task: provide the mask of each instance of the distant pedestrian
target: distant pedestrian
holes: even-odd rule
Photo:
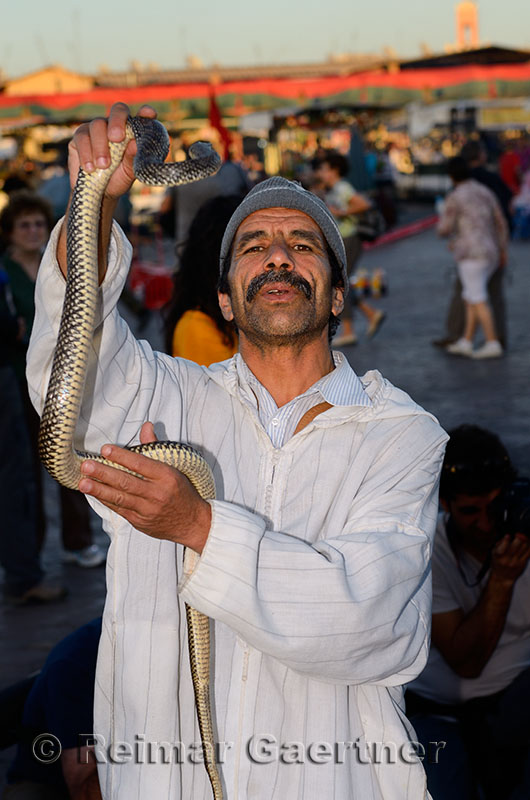
[[[487,153],[481,142],[477,140],[470,140],[463,147],[460,155],[464,158],[470,168],[470,177],[487,187],[495,194],[510,230],[512,229],[512,216],[511,212],[512,192],[497,173],[486,167]],[[462,285],[458,275],[455,281],[446,319],[446,331],[443,337],[434,341],[434,345],[444,347],[455,342],[463,336],[465,325],[465,305],[462,295]],[[507,331],[505,310],[504,285],[505,267],[498,266],[489,279],[487,285],[488,299],[491,306],[498,338],[503,348],[507,346]]]
[[[0,506],[2,510],[2,523],[0,527],[0,565],[4,571],[3,598],[12,605],[24,605],[31,602],[49,602],[62,599],[65,593],[63,587],[46,584],[43,580],[43,573],[39,560],[37,541],[36,510],[36,489],[33,478],[29,438],[24,416],[19,384],[9,358],[9,348],[17,343],[25,334],[24,321],[17,315],[12,298],[7,272],[0,266]]]
[[[503,349],[498,337],[490,305],[487,298],[487,283],[497,268],[505,266],[508,237],[508,228],[498,202],[491,191],[471,178],[467,162],[461,157],[455,157],[448,162],[448,173],[454,186],[445,203],[438,226],[438,234],[451,237],[450,246],[456,259],[458,272],[463,288],[462,296],[465,302],[466,313],[464,334],[457,341],[447,346],[446,351],[451,354],[477,358],[493,358],[503,355]],[[484,331],[485,344],[473,351],[473,341],[478,327]]]
[[[53,222],[53,213],[47,201],[35,194],[26,191],[13,194],[0,216],[0,234],[7,248],[2,257],[1,264],[8,275],[16,314],[23,322],[25,333],[9,346],[9,361],[17,375],[32,452],[34,481],[37,488],[37,540],[40,547],[44,542],[46,523],[41,465],[38,454],[38,437],[39,419],[30,401],[25,376],[26,354],[34,318],[34,291],[40,262]],[[105,562],[105,554],[97,545],[93,544],[90,523],[90,510],[85,499],[73,490],[60,487],[62,522],[63,558],[65,562],[85,567],[97,566]]]
[[[521,158],[520,154],[516,148],[514,141],[508,139],[505,144],[504,150],[499,160],[499,168],[501,177],[511,190],[513,194],[517,194],[519,190],[521,182]]]
[[[257,152],[252,151],[244,155],[242,165],[246,173],[246,177],[250,188],[252,188],[260,182],[267,178],[267,174],[264,165]]]
[[[514,223],[514,239],[526,239],[530,238],[530,167],[523,175],[520,191],[513,199]]]
[[[370,201],[356,190],[344,177],[348,171],[348,160],[339,153],[329,152],[321,160],[314,174],[324,188],[324,201],[333,215],[345,244],[347,263],[347,273],[349,279],[362,253],[362,242],[358,232],[357,216],[372,207]],[[357,306],[367,319],[368,327],[367,334],[369,338],[375,335],[385,318],[384,312],[371,306],[364,300],[357,297],[351,287],[346,287],[345,298],[345,309],[341,318],[342,330],[340,336],[335,336],[333,342],[336,347],[356,343],[357,339],[354,329],[353,318],[354,310]]]

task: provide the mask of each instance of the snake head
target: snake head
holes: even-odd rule
[[[212,158],[218,160],[220,165],[221,161],[220,157],[213,148],[210,142],[197,141],[190,146],[189,151],[189,157],[193,159]]]
[[[144,117],[133,117],[128,120],[134,134],[137,144],[138,150],[135,163],[163,163],[169,152],[170,144],[168,132],[162,123],[155,119]]]

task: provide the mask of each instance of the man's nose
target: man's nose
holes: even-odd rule
[[[286,243],[280,240],[274,240],[271,244],[267,251],[266,266],[265,264],[266,269],[292,269],[294,265],[293,264],[291,253],[289,248]]]
[[[494,529],[496,520],[492,510],[486,507],[478,516],[477,521],[477,525],[479,529],[485,533],[490,533]]]

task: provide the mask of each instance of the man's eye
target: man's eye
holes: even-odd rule
[[[248,253],[259,252],[263,250],[263,246],[261,245],[255,245],[248,247],[245,251],[245,253]]]
[[[311,251],[311,247],[306,244],[295,244],[294,247],[295,250],[307,251]]]

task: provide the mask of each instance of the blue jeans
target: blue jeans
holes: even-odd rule
[[[457,706],[446,707],[447,714],[440,705],[437,709],[426,699],[422,709],[422,698],[411,694],[411,702],[407,702],[407,711],[417,734],[417,739],[424,747],[427,754],[430,742],[446,742],[436,761],[423,760],[429,790],[435,800],[473,800],[478,797],[487,800],[528,800],[530,796],[530,735],[528,722],[530,715],[530,668],[527,668],[504,690],[492,696],[477,698]]]
[[[36,531],[36,490],[32,472],[30,447],[19,387],[15,374],[10,366],[2,366],[0,370],[0,513],[2,518],[0,525],[0,564],[5,571],[5,594],[17,596],[39,583],[43,575],[38,558]]]
[[[478,797],[460,724],[457,720],[421,713],[411,716],[411,721],[416,732],[417,741],[423,745],[425,752],[423,759],[423,764],[427,777],[428,789],[434,800],[474,800]],[[441,747],[438,751],[432,750],[434,741]],[[434,759],[429,757],[431,752],[438,753]]]

